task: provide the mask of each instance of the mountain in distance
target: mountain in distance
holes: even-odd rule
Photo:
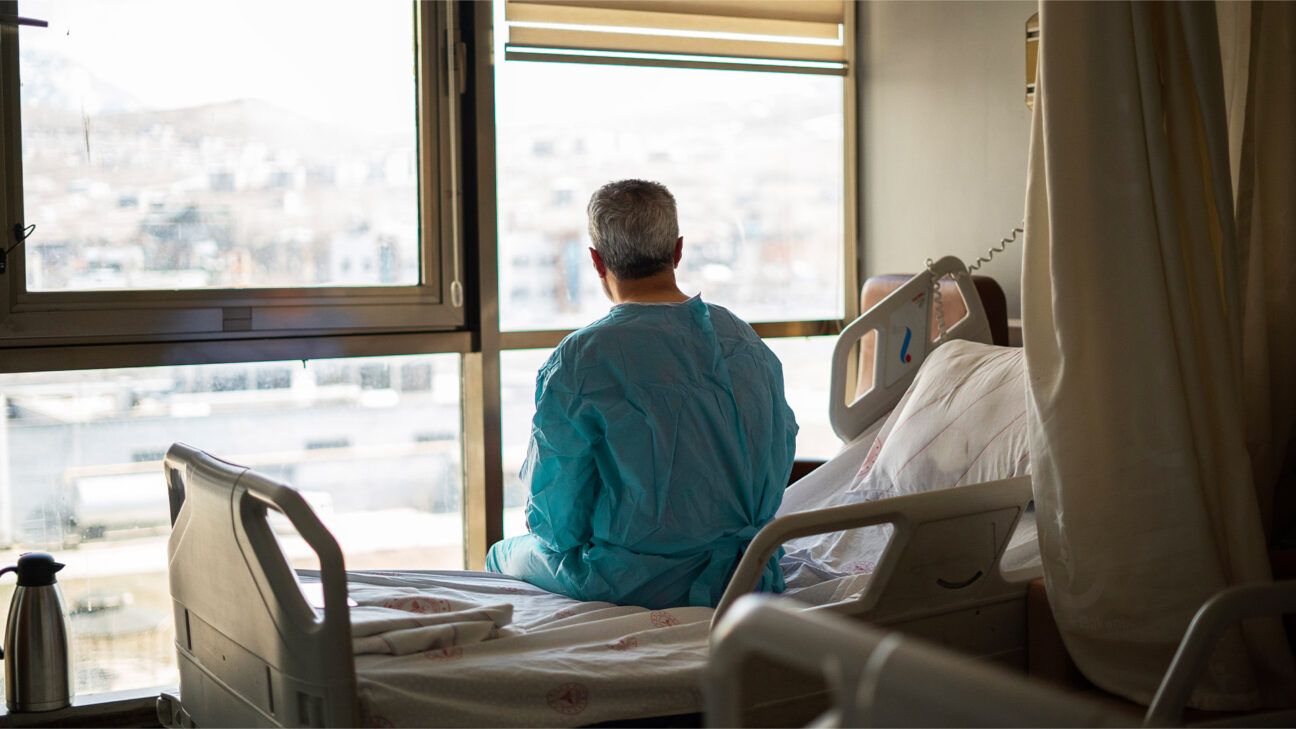
[[[61,53],[40,49],[23,47],[20,52],[21,93],[24,106],[46,110],[71,112],[79,117],[82,113],[93,115],[104,113],[118,113],[142,109],[143,105],[138,98],[127,91],[102,79],[84,65]]]
[[[21,58],[24,126],[81,134],[83,125],[88,124],[90,132],[146,134],[161,127],[170,127],[180,138],[196,141],[206,137],[257,142],[278,148],[294,148],[306,153],[347,151],[412,143],[413,127],[408,136],[360,131],[320,121],[261,99],[245,98],[170,109],[150,108],[129,92],[100,78],[84,65],[63,54],[39,49],[22,49]]]

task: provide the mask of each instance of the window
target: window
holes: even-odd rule
[[[132,0],[106,3],[0,2],[0,98],[2,134],[0,305],[0,560],[10,565],[23,550],[49,549],[68,565],[59,577],[69,607],[78,694],[167,685],[176,682],[173,619],[166,578],[167,502],[160,461],[171,442],[187,442],[298,487],[340,543],[351,568],[462,568],[465,564],[464,353],[471,345],[465,326],[460,178],[465,174],[459,103],[471,73],[461,65],[458,5],[446,3],[383,3],[365,7],[360,25],[353,5],[331,0],[306,4]],[[304,544],[282,523],[278,534],[294,566],[312,565]],[[46,28],[12,24],[19,17],[48,20]],[[16,226],[31,233],[20,244],[7,235]],[[12,582],[0,584],[0,602],[8,602]]]
[[[836,333],[859,309],[855,268],[851,43],[853,24],[848,5],[834,1],[672,2],[668,0],[497,0],[494,22],[507,41],[495,45],[495,91],[500,325],[504,350],[500,361],[505,535],[524,532],[521,510],[526,495],[518,476],[530,431],[536,369],[564,334],[601,316],[610,307],[589,262],[585,207],[592,192],[607,181],[640,176],[665,183],[676,195],[685,248],[677,275],[682,289],[729,308],[754,325],[783,363],[788,399],[800,424],[798,458],[829,458],[841,446],[827,420],[833,337],[804,335]]]
[[[495,54],[501,329],[507,330],[569,330],[599,317],[609,306],[590,270],[584,208],[593,190],[609,180],[641,176],[665,183],[676,195],[685,250],[678,274],[682,288],[729,307],[751,322],[842,320],[855,293],[847,291],[844,266],[847,241],[846,94],[845,74],[842,3],[610,3],[588,0],[554,3],[509,0],[497,4],[496,23],[507,27],[509,40]]]
[[[444,8],[381,2],[364,9],[364,32],[357,32],[353,5],[332,0],[310,4],[144,0],[116,3],[23,2],[17,9],[50,25],[5,34],[5,73],[19,90],[20,103],[4,119],[16,143],[7,157],[13,224],[36,227],[7,260],[4,337],[24,343],[92,337],[242,338],[276,332],[435,329],[463,324],[462,310],[450,305],[449,288],[459,278],[457,210],[440,191],[454,190],[450,78],[444,60]]]
[[[749,321],[826,320],[843,318],[844,175],[842,79],[835,77],[756,72],[505,61],[497,69],[497,148],[501,306],[501,327],[506,330],[575,328],[601,316],[609,306],[589,263],[585,208],[592,192],[608,180],[640,176],[664,183],[676,196],[685,248],[678,275],[683,290],[727,306]]]
[[[0,563],[12,565],[22,551],[50,550],[68,565],[59,575],[70,615],[78,694],[175,683],[174,629],[166,573],[169,512],[160,459],[172,441],[188,442],[298,487],[340,543],[350,569],[458,569],[464,566],[459,367],[456,354],[321,361],[166,367],[0,375],[0,512],[8,516],[0,522]],[[410,391],[365,386],[365,377],[382,370],[386,381],[398,383],[407,370],[430,373],[430,388]],[[311,566],[309,551],[286,527],[278,534],[296,566]],[[259,372],[291,372],[291,386],[271,391],[253,389]],[[0,583],[0,604],[7,605],[13,582]],[[245,382],[240,390],[217,384]]]

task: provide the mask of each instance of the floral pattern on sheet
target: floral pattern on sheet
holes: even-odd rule
[[[639,647],[639,640],[634,636],[626,636],[615,642],[610,644],[609,648],[616,651],[627,651]]]
[[[452,611],[454,607],[448,599],[423,596],[413,596],[387,599],[376,603],[380,606],[403,611],[423,614],[438,613],[444,613]]]
[[[874,439],[866,456],[854,478],[852,483],[856,483],[866,477],[876,462],[881,450],[883,442],[880,435]]]
[[[546,695],[546,702],[553,710],[566,715],[577,715],[583,712],[589,703],[590,694],[589,690],[584,684],[576,682],[567,682],[549,691]]]
[[[675,626],[681,623],[669,610],[658,610],[650,612],[649,619],[653,626],[660,628]]]

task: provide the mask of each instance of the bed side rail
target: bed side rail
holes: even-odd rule
[[[927,337],[931,316],[932,273],[926,271],[916,275],[844,328],[836,343],[832,360],[829,415],[834,432],[844,442],[850,442],[869,426],[887,414],[900,400],[922,363],[935,346]],[[993,339],[990,325],[972,279],[961,260],[953,256],[945,256],[931,266],[937,276],[952,275],[966,304],[967,316],[947,329],[948,338],[992,343]],[[868,392],[856,399],[848,386],[850,379],[850,355],[856,344],[870,332],[875,332],[874,363],[874,382]]]
[[[747,595],[741,597],[713,630],[706,674],[706,725],[713,727],[736,727],[742,725],[743,707],[748,698],[743,695],[743,666],[750,655],[761,654],[825,679],[838,706],[851,701],[867,660],[883,641],[883,631],[866,629],[829,614],[805,612],[787,603],[759,595]]]
[[[738,598],[756,588],[764,567],[779,547],[791,539],[883,524],[893,524],[894,532],[865,590],[857,597],[825,607],[841,613],[859,615],[877,623],[893,623],[1024,594],[1026,583],[1039,575],[1039,569],[1015,571],[1011,579],[1005,575],[1000,562],[1017,522],[1032,498],[1030,476],[1016,478],[785,515],[767,524],[756,536],[744,554],[713,616],[713,628]]]
[[[1180,726],[1186,704],[1219,640],[1228,629],[1245,619],[1260,617],[1275,617],[1296,612],[1296,579],[1271,583],[1238,585],[1217,593],[1207,600],[1194,616],[1148,709],[1143,726]],[[1237,718],[1237,726],[1296,726],[1296,710],[1288,709],[1264,715],[1253,714]]]
[[[173,527],[168,546],[170,584],[176,620],[176,643],[181,672],[181,698],[186,714],[199,726],[351,726],[357,724],[355,680],[343,558],[337,543],[296,490],[241,466],[226,463],[188,445],[174,444],[163,461],[173,512]],[[267,520],[268,509],[282,513],[319,558],[325,605],[319,613],[307,602]]]
[[[869,662],[852,700],[840,713],[842,727],[936,727],[940,726],[1001,727],[1137,727],[1140,716],[1120,705],[1072,694],[985,661],[973,661],[944,647],[891,632]]]
[[[1134,726],[1138,718],[1097,702],[1067,694],[991,665],[902,634],[824,613],[805,612],[764,596],[744,596],[714,630],[706,678],[707,726],[742,726],[742,665],[754,653],[823,677],[828,684],[835,705],[815,726],[845,727],[862,726],[1023,726]]]

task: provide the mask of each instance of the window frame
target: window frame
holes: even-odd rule
[[[670,60],[655,62],[639,58],[539,55],[514,50],[508,62],[574,63],[629,67],[652,66],[689,69],[769,72],[808,76],[837,75],[843,83],[843,245],[842,256],[843,316],[835,319],[790,319],[755,322],[751,324],[761,337],[800,337],[838,334],[847,323],[859,317],[859,296],[860,264],[858,259],[857,160],[856,89],[855,14],[849,7],[844,15],[843,39],[846,59],[843,73],[814,68],[747,66],[741,64],[693,63]],[[575,328],[542,330],[509,330],[500,332],[504,350],[554,347]]]
[[[341,286],[174,290],[27,291],[25,249],[10,235],[0,235],[5,247],[15,246],[8,256],[8,272],[0,275],[0,346],[15,347],[131,342],[166,342],[312,336],[339,334],[443,331],[464,328],[466,319],[461,296],[451,296],[463,274],[463,256],[459,100],[464,72],[458,41],[450,34],[454,5],[413,2],[413,14],[416,105],[420,282],[405,286]],[[26,226],[23,197],[19,33],[7,27],[0,42],[0,97],[6,100],[0,125],[4,157],[0,217],[5,232]],[[3,0],[0,13],[18,16],[19,0]],[[41,28],[27,28],[20,32],[42,32]]]

